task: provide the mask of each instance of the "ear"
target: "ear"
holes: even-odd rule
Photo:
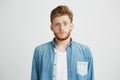
[[[73,29],[74,25],[75,24],[71,23],[71,32]]]
[[[53,27],[51,23],[50,27],[51,31],[53,31]]]

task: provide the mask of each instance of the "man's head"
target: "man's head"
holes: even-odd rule
[[[58,6],[54,9],[52,11],[50,16],[51,22],[51,30],[52,30],[54,34],[56,39],[61,40],[65,40],[69,38],[70,38],[70,36],[73,26],[72,22],[73,20],[73,14],[72,13],[67,6],[61,5],[59,6]]]
[[[53,23],[53,19],[56,17],[58,17],[64,15],[68,15],[70,19],[70,20],[72,24],[73,18],[73,14],[68,7],[64,5],[59,5],[61,6],[58,6],[51,11],[51,13],[50,17],[51,23]]]

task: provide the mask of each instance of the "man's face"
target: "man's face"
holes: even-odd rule
[[[62,41],[68,39],[70,36],[73,26],[73,24],[72,24],[68,15],[61,15],[63,16],[55,17],[53,20],[53,22],[51,26],[51,30],[52,30],[55,36],[56,39],[57,37],[57,39]]]

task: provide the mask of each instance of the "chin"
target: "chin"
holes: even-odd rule
[[[67,40],[70,36],[62,37],[55,36],[57,37],[55,38],[61,41]]]
[[[58,35],[54,33],[56,39],[60,41],[63,41],[68,39],[69,37],[70,39],[70,31],[65,35]]]

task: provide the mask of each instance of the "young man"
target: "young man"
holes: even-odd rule
[[[33,59],[32,66],[31,80],[94,80],[93,67],[93,61],[90,49],[87,46],[74,41],[72,39],[70,36],[71,32],[73,28],[73,24],[72,22],[73,18],[73,14],[72,13],[67,6],[63,5],[59,5],[61,6],[58,6],[54,9],[52,11],[50,16],[51,22],[51,29],[53,32],[55,36],[53,40],[47,43],[40,45],[35,48]]]

